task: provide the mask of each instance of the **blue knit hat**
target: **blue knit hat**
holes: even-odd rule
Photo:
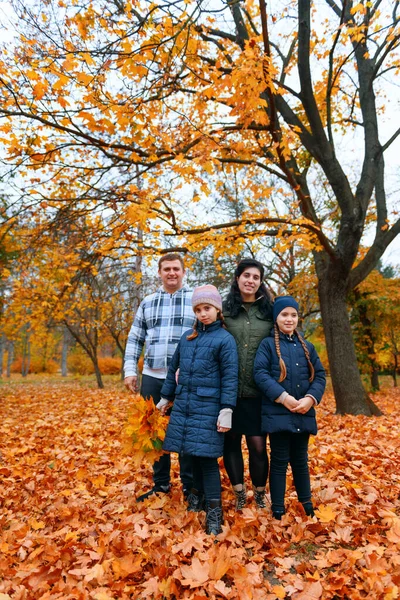
[[[273,306],[273,317],[274,323],[281,311],[288,307],[294,308],[299,313],[299,306],[297,301],[293,297],[288,295],[289,296],[283,296],[275,298]]]

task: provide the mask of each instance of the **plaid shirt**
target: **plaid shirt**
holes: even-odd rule
[[[155,293],[145,297],[138,308],[133,324],[129,332],[124,361],[124,371],[125,377],[137,375],[137,363],[145,344],[144,366],[151,369],[167,369],[180,339],[184,332],[193,327],[195,320],[191,302],[193,291],[185,286],[173,294],[169,294],[162,287]]]

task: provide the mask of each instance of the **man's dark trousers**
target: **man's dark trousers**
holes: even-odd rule
[[[170,486],[170,477],[171,461],[170,454],[166,452],[153,466],[153,479],[155,487],[162,486]],[[164,379],[155,378],[144,374],[142,378],[140,394],[145,398],[153,398],[154,404],[158,403],[160,399],[160,394]],[[182,454],[179,455],[180,475],[184,491],[190,491],[193,483],[193,469],[192,456]]]

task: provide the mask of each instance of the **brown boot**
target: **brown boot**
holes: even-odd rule
[[[238,511],[243,509],[246,505],[247,500],[246,491],[244,484],[238,484],[233,486],[233,488],[235,495],[235,510]]]
[[[256,504],[258,508],[263,509],[267,507],[267,506],[265,498],[265,487],[254,487],[253,485],[254,498],[255,504]]]

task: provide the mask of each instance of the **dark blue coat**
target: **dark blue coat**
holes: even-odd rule
[[[308,363],[303,349],[296,334],[292,338],[280,333],[280,350],[287,369],[287,376],[282,382],[278,383],[280,375],[279,361],[275,346],[274,331],[262,341],[257,352],[254,365],[254,378],[263,395],[262,406],[262,430],[268,433],[287,431],[295,433],[300,432],[317,433],[317,426],[314,406],[305,414],[293,413],[281,404],[274,401],[285,391],[298,400],[302,398],[307,394],[311,394],[319,404],[324,393],[326,381],[325,372],[314,346],[309,342],[305,342],[309,351],[311,361],[315,370],[314,381],[309,382],[310,373]]]
[[[186,332],[181,338],[171,362],[166,379],[161,390],[161,396],[174,402],[163,446],[164,450],[197,456],[212,457],[222,456],[223,452],[224,434],[217,431],[217,421],[221,406],[235,408],[238,384],[238,358],[235,340],[232,335],[222,328],[221,321],[217,321],[207,326],[199,325],[198,330],[199,334],[194,340],[186,340],[191,331]],[[175,380],[175,373],[179,367],[178,385]]]

